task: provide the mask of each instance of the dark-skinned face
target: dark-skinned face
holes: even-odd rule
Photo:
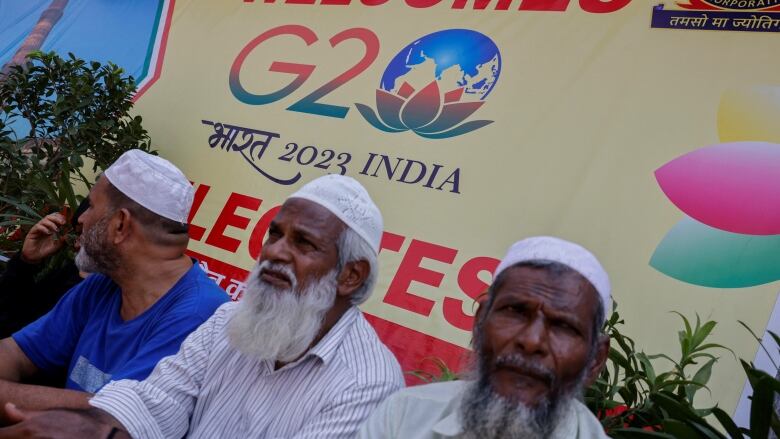
[[[481,349],[490,383],[495,392],[508,399],[521,402],[529,407],[536,407],[540,402],[554,399],[579,383],[588,365],[592,343],[592,324],[599,301],[596,291],[588,281],[576,272],[553,273],[543,268],[519,266],[508,268],[503,274],[503,282],[495,292],[495,300],[485,316],[482,326]],[[514,355],[528,364],[539,367],[527,368],[500,360]]]
[[[292,269],[298,281],[298,290],[304,289],[309,280],[319,278],[330,272],[338,263],[337,241],[345,226],[338,218],[323,207],[306,199],[292,198],[286,201],[270,225],[267,239],[263,245],[259,260],[286,265]],[[283,273],[269,269],[265,269],[260,272],[260,279],[280,289],[289,289],[292,285],[291,280]]]
[[[81,228],[81,233],[88,233],[91,227],[100,220],[108,213],[110,206],[109,200],[106,191],[106,187],[108,183],[105,177],[100,177],[91,189],[88,195],[89,201],[89,206],[79,218],[77,223]]]

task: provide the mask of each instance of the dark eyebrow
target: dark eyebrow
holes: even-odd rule
[[[550,310],[548,313],[548,317],[552,320],[558,320],[563,322],[574,328],[583,335],[586,335],[587,331],[587,328],[584,322],[575,314],[568,311],[564,311]]]
[[[315,233],[314,229],[307,228],[304,226],[296,225],[293,230],[293,232],[306,239],[316,244],[320,245],[324,245],[323,237]]]
[[[586,329],[584,322],[574,313],[566,309],[558,309],[547,307],[544,308],[546,317],[552,320],[559,320],[564,322],[575,328],[579,331],[584,333]],[[503,294],[495,299],[493,306],[510,304],[517,305],[527,305],[530,299],[519,297],[519,296],[508,291],[509,294]]]

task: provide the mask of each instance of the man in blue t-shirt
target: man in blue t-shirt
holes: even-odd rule
[[[89,397],[110,381],[127,378],[139,380],[147,377],[161,358],[176,353],[185,337],[208,318],[228,297],[184,252],[188,244],[187,220],[193,197],[192,187],[182,172],[165,159],[132,149],[121,156],[98,180],[89,193],[89,209],[78,219],[83,228],[76,264],[81,271],[95,273],[66,293],[52,311],[8,338],[0,340],[0,408],[10,401],[18,406],[37,410],[55,407],[73,408],[86,407]],[[26,385],[18,382],[36,373],[53,374],[67,369],[66,390]],[[50,232],[52,239],[58,239],[55,225]]]

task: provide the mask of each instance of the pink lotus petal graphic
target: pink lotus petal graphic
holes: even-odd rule
[[[456,89],[445,93],[444,96],[444,103],[457,102],[460,100],[462,96],[464,91],[464,87],[460,87]]]
[[[407,99],[413,94],[415,90],[408,82],[404,82],[397,92],[398,95],[406,99]]]
[[[401,114],[401,119],[408,128],[413,129],[426,125],[434,120],[439,111],[441,104],[441,96],[437,81],[433,81],[426,86],[414,95],[410,99],[403,108]]]
[[[780,144],[761,142],[736,142],[716,145],[693,151],[669,162],[654,172],[661,188],[672,203],[689,216],[712,227],[729,232],[754,235],[780,235]]]
[[[376,94],[377,110],[381,119],[390,127],[395,129],[404,130],[408,129],[401,121],[399,117],[401,109],[405,102],[404,100],[392,94],[380,89],[376,89]]]

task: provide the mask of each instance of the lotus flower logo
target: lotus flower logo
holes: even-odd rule
[[[481,107],[498,80],[501,67],[500,53],[495,43],[483,34],[474,31],[461,29],[450,29],[427,35],[412,43],[399,52],[389,64],[376,91],[376,112],[367,105],[355,103],[359,112],[374,127],[385,132],[396,133],[410,130],[422,137],[433,139],[442,139],[464,134],[483,127],[493,122],[489,120],[464,121]]]
[[[780,114],[780,87],[761,86],[727,92],[722,98],[718,114],[718,130],[721,143],[689,152],[663,165],[655,173],[659,186],[671,202],[686,214],[667,234],[659,244],[649,264],[666,275],[691,284],[721,288],[742,288],[760,285],[780,280],[780,196],[780,131],[776,122]],[[766,141],[746,141],[741,139],[762,139]]]

